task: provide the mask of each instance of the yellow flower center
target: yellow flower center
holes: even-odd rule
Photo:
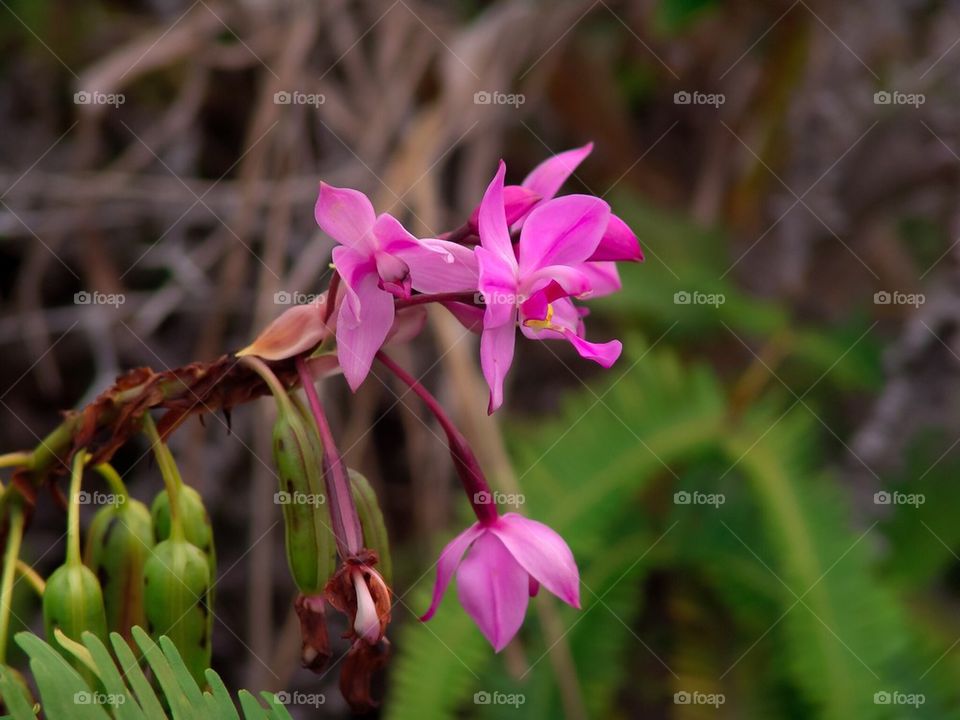
[[[524,321],[524,325],[535,329],[546,330],[557,329],[552,325],[552,320],[554,313],[552,303],[548,303],[545,318],[541,320],[535,319],[528,319]]]

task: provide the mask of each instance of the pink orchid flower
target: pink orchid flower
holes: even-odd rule
[[[581,315],[568,298],[590,294],[596,274],[584,267],[599,243],[610,218],[609,206],[599,198],[583,195],[569,195],[540,204],[524,221],[519,242],[519,251],[515,254],[506,220],[503,199],[504,164],[501,160],[497,174],[485,192],[479,215],[480,246],[475,249],[479,271],[479,289],[486,303],[481,340],[481,366],[491,391],[488,412],[492,413],[502,404],[503,382],[513,360],[517,323],[533,339],[564,338],[583,356],[609,368],[620,356],[621,342],[591,343],[582,338]]]
[[[541,585],[568,604],[580,609],[579,574],[572,552],[560,535],[546,525],[514,513],[508,513],[487,523],[477,522],[455,538],[445,547],[440,556],[431,606],[421,620],[427,621],[434,615],[454,573],[457,577],[457,593],[461,604],[497,652],[503,649],[516,634],[522,624],[530,596],[535,595]]]
[[[535,208],[555,197],[564,183],[593,149],[593,144],[589,143],[581,147],[559,153],[543,161],[528,174],[519,186],[511,185],[504,186],[504,201],[507,224],[516,231]],[[587,261],[642,261],[644,257],[637,238],[624,221],[612,213],[606,228],[595,250]],[[479,226],[479,206],[470,217],[470,225],[475,231]],[[616,269],[610,265],[604,272],[616,276]],[[619,289],[619,279],[616,286],[613,290]]]
[[[318,225],[339,244],[333,249],[332,260],[347,288],[336,319],[336,335],[340,365],[351,389],[355,391],[367,376],[375,353],[382,346],[393,323],[395,311],[394,297],[408,298],[412,289],[430,293],[468,291],[476,287],[476,265],[471,251],[457,244],[435,239],[418,240],[403,228],[399,221],[386,212],[377,216],[368,198],[361,192],[346,188],[337,188],[322,182],[314,213]]]

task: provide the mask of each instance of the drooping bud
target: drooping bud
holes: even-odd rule
[[[103,593],[108,630],[122,634],[125,639],[130,640],[130,627],[145,624],[143,589],[144,567],[154,545],[153,529],[150,512],[145,504],[127,496],[120,496],[120,502],[101,508],[95,515],[88,529],[84,557],[84,564],[90,568],[98,579]]]
[[[279,360],[295,356],[317,345],[330,334],[330,329],[324,319],[326,312],[326,292],[311,303],[294,306],[284,312],[264,329],[251,344],[236,353],[236,357],[255,356],[268,360]]]
[[[301,663],[303,667],[317,673],[323,672],[332,657],[326,623],[325,602],[322,595],[310,596],[299,594],[295,601],[294,607],[299,619],[302,643],[301,656]]]

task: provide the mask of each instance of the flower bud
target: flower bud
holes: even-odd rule
[[[45,630],[48,642],[54,647],[88,680],[93,680],[92,673],[84,666],[56,640],[54,630],[59,629],[70,639],[80,643],[82,632],[89,631],[103,642],[107,642],[107,624],[102,591],[94,573],[84,565],[68,561],[52,573],[47,580],[42,599],[42,606]]]
[[[127,498],[121,503],[101,508],[95,515],[88,530],[83,562],[96,575],[102,589],[108,630],[119,633],[129,641],[131,626],[145,624],[143,589],[144,566],[154,544],[153,529],[150,512],[144,503]]]
[[[155,641],[164,634],[173,642],[192,676],[201,687],[208,684],[203,672],[210,666],[212,650],[211,645],[212,615],[211,610],[211,569],[206,556],[200,549],[186,540],[168,539],[157,544],[146,564],[144,574],[144,591],[147,631]]]

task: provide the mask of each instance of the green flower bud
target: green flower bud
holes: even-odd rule
[[[42,607],[45,630],[48,642],[54,647],[89,681],[94,680],[90,671],[56,641],[54,631],[59,628],[72,641],[81,642],[81,634],[86,631],[93,633],[103,642],[107,642],[107,623],[103,595],[95,574],[83,564],[68,562],[52,573],[47,580],[42,600]]]
[[[158,544],[147,561],[144,572],[144,590],[146,629],[154,640],[165,634],[174,643],[192,676],[201,687],[206,686],[205,670],[210,666],[212,653],[211,638],[212,623],[211,600],[211,571],[206,555],[191,543],[181,539],[167,539]]]
[[[96,513],[88,530],[84,556],[84,564],[93,571],[101,586],[106,613],[107,627],[130,641],[130,628],[135,625],[145,625],[143,589],[144,566],[154,545],[153,530],[150,513],[144,503],[125,497],[123,502],[102,508]]]

